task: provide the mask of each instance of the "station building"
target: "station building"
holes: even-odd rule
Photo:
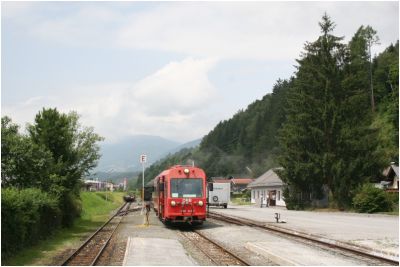
[[[283,182],[275,171],[283,168],[274,168],[269,170],[256,179],[246,187],[251,190],[251,203],[255,203],[258,205],[264,204],[270,206],[281,206],[285,207],[286,206],[285,202],[283,198],[283,190],[284,184]]]

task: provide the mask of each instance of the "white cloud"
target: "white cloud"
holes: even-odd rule
[[[208,71],[214,66],[216,61],[210,59],[204,60],[197,60],[189,58],[179,62],[172,62],[160,70],[138,82],[132,89],[129,96],[136,100],[139,105],[139,109],[149,114],[164,114],[164,116],[174,113],[190,113],[202,107],[211,98],[215,91],[207,76]]]
[[[65,88],[62,93],[55,96],[35,97],[22,102],[12,107],[3,105],[2,110],[3,115],[9,115],[18,123],[32,122],[35,114],[43,107],[56,107],[63,112],[76,111],[81,115],[81,119],[84,125],[94,126],[96,131],[107,138],[107,141],[113,141],[124,136],[136,134],[153,134],[177,140],[188,141],[202,136],[212,127],[215,122],[212,117],[199,123],[199,118],[214,102],[216,91],[214,87],[210,82],[207,75],[211,68],[216,64],[216,60],[187,58],[179,62],[171,62],[156,72],[135,83],[115,83],[87,86],[78,86],[74,88]]]
[[[177,140],[189,140],[197,138],[205,134],[213,126],[211,120],[202,122],[205,126],[204,128],[198,127],[198,115],[205,112],[214,101],[216,94],[216,90],[209,80],[207,74],[217,62],[211,59],[198,59],[188,58],[178,62],[171,62],[159,70],[134,84],[123,96],[123,105],[117,117],[125,129],[121,129],[121,133],[126,132],[140,134],[149,134],[160,135]],[[121,118],[125,118],[126,122],[121,121]]]
[[[19,123],[29,122],[41,107],[57,107],[64,112],[75,110],[81,113],[84,124],[95,126],[97,131],[112,141],[126,134],[155,134],[185,141],[205,135],[219,120],[227,118],[214,114],[232,109],[223,104],[208,77],[209,72],[219,61],[233,62],[237,59],[252,60],[275,60],[291,62],[298,57],[305,41],[313,41],[321,33],[317,24],[325,10],[337,25],[335,34],[350,39],[360,25],[370,25],[377,30],[382,44],[374,48],[382,51],[389,43],[398,40],[399,2],[188,2],[139,3],[135,2],[114,3],[102,2],[97,3],[77,2],[59,3],[45,2],[2,2],[2,23],[14,26],[5,28],[49,42],[67,45],[124,50],[128,53],[132,50],[162,51],[186,56],[185,60],[172,62],[135,83],[128,82],[66,88],[60,93],[60,86],[52,91],[55,95],[43,96],[29,99],[14,106],[3,105],[2,112],[9,115]],[[251,73],[243,73],[237,80],[251,79]],[[266,70],[265,76],[273,75]],[[274,70],[278,65],[272,62]],[[243,95],[235,92],[235,97]],[[227,91],[232,88],[222,88]],[[135,5],[141,6],[136,10]]]
[[[20,1],[16,2],[14,1],[11,1],[7,2],[2,2],[2,17],[9,19],[11,19],[25,16],[25,15],[29,14],[34,4],[33,2],[24,2]]]
[[[243,2],[223,3],[197,3],[190,2],[164,5],[131,18],[129,23],[119,30],[118,38],[118,44],[124,47],[136,48],[147,48],[184,53],[192,55],[209,56],[228,58],[257,59],[292,59],[298,57],[305,41],[313,41],[319,34],[319,28],[317,22],[321,20],[322,15],[326,11],[339,26],[336,34],[345,36],[349,39],[362,24],[369,24],[376,28],[386,44],[398,38],[398,3],[390,3],[358,2],[354,3],[338,2],[258,2],[247,3]]]
[[[31,28],[30,32],[35,36],[37,36],[45,40],[55,41],[58,43],[76,46],[96,46],[100,44],[103,46],[111,45],[114,38],[114,31],[115,27],[114,22],[119,20],[118,14],[106,8],[91,6],[78,9],[75,13],[70,14],[66,16],[57,17],[52,19],[43,19],[39,21],[36,26]]]
[[[295,20],[288,20],[286,16],[281,15],[288,12],[286,4],[278,3],[235,3],[181,3],[162,6],[132,17],[128,23],[118,31],[117,44],[123,47],[138,49],[151,49],[183,53],[198,56],[208,56],[225,58],[264,59],[281,59],[296,56],[304,41],[310,34],[304,35],[305,29],[301,27],[294,29],[300,23]],[[297,14],[298,19],[302,16]]]
[[[31,33],[43,39],[70,45],[85,45],[120,48],[141,49],[181,53],[187,56],[200,57],[269,60],[291,60],[298,57],[305,42],[314,40],[320,34],[318,24],[324,12],[328,13],[337,24],[335,34],[346,36],[347,40],[353,35],[359,26],[369,24],[378,31],[382,44],[381,50],[398,39],[399,23],[398,2],[363,2],[183,2],[149,3],[148,8],[135,10],[135,4],[127,5],[77,4],[75,10],[62,13],[58,16],[43,16],[33,21],[23,15],[20,22],[27,21],[26,25]],[[8,12],[10,5],[5,5]],[[40,5],[51,5],[46,3]]]

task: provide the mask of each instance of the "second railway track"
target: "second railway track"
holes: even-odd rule
[[[235,217],[223,215],[218,213],[210,212],[207,217],[217,220],[227,222],[233,224],[252,227],[257,228],[271,232],[279,234],[283,236],[289,236],[296,239],[305,241],[310,242],[329,249],[334,249],[355,255],[358,257],[363,257],[371,260],[371,265],[399,265],[399,261],[394,259],[389,258],[388,256],[380,255],[376,253],[361,248],[353,247],[341,242],[316,237],[303,233],[296,231],[292,231],[282,228],[270,226],[266,225],[262,223]]]
[[[121,206],[115,214],[106,222],[94,233],[88,238],[84,241],[82,245],[71,254],[62,264],[62,266],[91,266],[96,265],[100,257],[106,248],[114,233],[118,227],[121,221],[123,216],[127,214],[130,210],[131,203],[126,203]]]

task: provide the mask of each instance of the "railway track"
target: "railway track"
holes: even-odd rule
[[[228,216],[213,212],[209,212],[208,217],[213,219],[222,221],[237,225],[246,226],[257,228],[267,231],[280,234],[284,236],[289,236],[292,238],[298,239],[312,243],[316,243],[320,246],[330,249],[335,249],[347,253],[355,254],[358,256],[364,257],[370,259],[374,261],[374,265],[378,265],[380,263],[399,266],[399,261],[391,258],[387,255],[383,255],[382,253],[369,250],[352,246],[343,242],[335,241],[327,239],[296,231],[291,231],[283,228],[270,226],[263,224],[263,223],[236,217]]]
[[[248,266],[252,265],[245,260],[240,258],[220,245],[215,242],[204,235],[200,231],[194,230],[190,231],[181,231],[180,233],[189,240],[203,253],[212,261],[212,265],[219,266]]]
[[[118,227],[122,219],[130,210],[131,203],[126,203],[120,207],[117,212],[94,233],[88,238],[84,241],[82,245],[71,254],[62,264],[62,266],[92,266],[97,264],[100,257],[105,250],[114,233]]]

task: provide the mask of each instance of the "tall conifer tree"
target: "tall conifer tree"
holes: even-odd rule
[[[299,65],[293,87],[288,97],[287,120],[283,126],[280,135],[280,141],[282,152],[280,162],[284,169],[281,174],[284,181],[289,185],[285,193],[287,203],[289,208],[300,208],[305,205],[311,204],[311,200],[322,198],[324,185],[331,192],[339,206],[346,206],[351,200],[352,193],[351,189],[372,175],[372,164],[366,163],[366,156],[370,156],[373,150],[372,143],[368,146],[364,143],[371,141],[372,133],[365,127],[366,101],[366,87],[356,88],[357,80],[364,84],[365,71],[361,68],[357,76],[346,79],[351,58],[345,45],[341,43],[343,38],[331,35],[335,25],[325,13],[320,24],[322,34],[315,42],[306,43],[304,52],[298,61]],[[353,70],[361,65],[366,66],[363,61],[365,52],[363,49],[363,54],[353,55],[363,62],[353,65]]]

